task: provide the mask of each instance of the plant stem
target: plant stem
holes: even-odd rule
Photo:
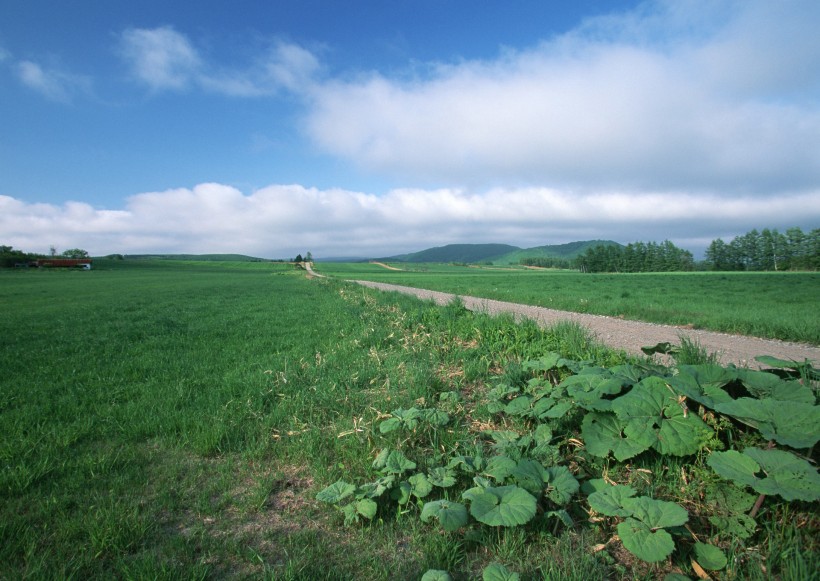
[[[762,505],[765,499],[766,495],[764,494],[760,494],[753,507],[749,514],[750,517],[753,518],[755,517]],[[775,444],[774,440],[770,440],[767,445],[767,449],[771,449],[774,448]]]

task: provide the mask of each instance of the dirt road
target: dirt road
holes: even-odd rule
[[[722,364],[734,363],[739,366],[759,367],[754,356],[769,355],[788,360],[803,361],[808,359],[820,364],[820,348],[808,345],[691,329],[626,320],[610,317],[575,313],[493,300],[461,296],[464,305],[470,310],[492,314],[511,313],[517,316],[530,318],[545,326],[566,320],[575,321],[590,329],[597,338],[607,345],[634,354],[642,354],[641,347],[664,342],[680,345],[680,337],[685,336],[698,343],[710,353],[717,353]],[[426,300],[432,299],[439,304],[447,304],[454,298],[452,294],[383,283],[357,280],[352,281],[367,287],[388,291],[395,291],[413,295]]]

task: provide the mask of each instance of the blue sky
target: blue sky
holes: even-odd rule
[[[699,254],[714,237],[728,238],[755,228],[820,228],[820,4],[812,0],[719,0],[520,2],[417,1],[413,2],[247,1],[220,2],[3,0],[0,28],[0,243],[33,252],[80,247],[96,254],[237,252],[276,259],[310,251],[316,256],[383,256],[451,243],[500,242],[526,247],[585,239],[613,239],[623,243],[668,239]]]

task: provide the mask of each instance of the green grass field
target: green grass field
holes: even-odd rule
[[[303,272],[284,264],[153,261],[96,261],[93,271],[0,271],[0,371],[0,579],[78,578],[171,579],[240,578],[307,579],[419,579],[427,569],[446,569],[457,579],[476,578],[493,561],[532,579],[653,579],[669,572],[691,573],[688,539],[668,560],[652,565],[635,561],[615,539],[612,519],[589,522],[582,504],[566,507],[575,524],[567,526],[545,516],[529,527],[472,527],[450,533],[420,519],[421,502],[398,505],[382,498],[377,517],[345,528],[343,514],[315,497],[338,479],[359,483],[373,481],[375,456],[386,446],[400,449],[428,471],[455,454],[489,454],[499,447],[486,434],[508,430],[525,435],[532,421],[493,413],[487,395],[500,381],[523,386],[535,376],[521,364],[552,352],[607,368],[628,363],[627,357],[599,346],[579,327],[566,324],[553,329],[470,313],[457,304],[441,308],[397,294],[385,294],[330,280],[306,279]],[[762,508],[755,535],[743,540],[719,537],[719,544],[731,560],[731,569],[712,573],[719,579],[810,578],[818,569],[816,503],[787,503],[770,496]],[[631,483],[639,492],[685,503],[695,530],[704,535],[705,487],[717,479],[704,473],[701,459],[641,456],[625,465],[590,456],[575,444],[578,426],[569,417],[552,424],[557,436],[552,459],[585,481],[604,472],[617,482]],[[438,408],[451,418],[440,427],[388,433],[379,428],[395,409]],[[741,433],[727,423],[719,433],[760,446],[760,436]]]
[[[573,271],[542,270],[444,265],[394,264],[390,266],[407,270],[395,271],[374,264],[322,263],[315,266],[317,272],[340,278],[372,280],[454,293],[584,313],[598,314],[672,325],[690,325],[694,328],[820,345],[820,273],[702,273],[618,274],[583,274]]]

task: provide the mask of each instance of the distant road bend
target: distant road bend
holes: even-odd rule
[[[722,365],[733,363],[738,366],[759,367],[754,357],[761,355],[768,355],[787,360],[820,362],[820,348],[809,345],[701,330],[697,330],[596,315],[576,313],[501,301],[458,295],[468,309],[493,315],[507,313],[532,319],[546,328],[560,321],[574,321],[589,329],[600,341],[609,346],[636,355],[642,355],[641,347],[667,342],[679,345],[682,335],[698,344],[708,352],[717,354]],[[457,295],[453,294],[398,285],[359,280],[350,280],[360,285],[384,291],[393,291],[413,295],[424,300],[434,300],[437,304],[444,305],[452,301]],[[323,276],[314,272],[308,263],[307,272],[315,276]]]

